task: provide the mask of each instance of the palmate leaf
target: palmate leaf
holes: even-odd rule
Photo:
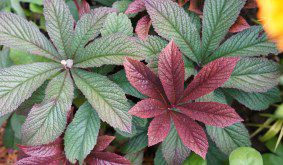
[[[36,145],[47,144],[55,140],[64,130],[67,123],[67,114],[71,107],[74,94],[74,88],[72,80],[70,76],[69,72],[65,71],[60,74],[50,81],[46,89],[46,95],[44,100],[41,105],[35,105],[30,112],[22,128],[22,139],[25,144],[34,146]]]
[[[77,159],[81,164],[94,147],[97,141],[97,137],[99,132],[100,126],[100,120],[97,113],[88,102],[85,102],[79,109],[76,113],[74,118],[72,121],[69,125],[65,133],[64,140],[65,148],[64,148],[66,156],[70,162],[75,163]]]
[[[230,78],[223,86],[223,87],[230,88],[234,88],[242,90],[246,92],[266,92],[278,84],[279,72],[279,65],[276,63],[270,60],[263,58],[242,58],[237,64]]]
[[[97,67],[104,65],[109,64],[121,65],[123,62],[125,57],[130,57],[136,59],[143,59],[142,55],[138,54],[135,50],[135,44],[134,46],[132,39],[127,36],[119,34],[114,34],[116,35],[110,35],[96,40],[92,43],[87,46],[84,51],[80,52],[79,53],[76,59],[75,67],[85,68],[92,67],[96,66]]]
[[[27,99],[31,96],[33,92],[43,84],[45,80],[46,80],[61,69],[61,65],[54,63],[34,63],[34,64],[14,66],[0,70],[0,106],[2,107],[0,111],[0,117],[13,111],[17,108]]]
[[[82,70],[77,69],[72,71],[75,82],[77,86],[82,92],[96,111],[102,120],[107,122],[113,127],[127,132],[131,132],[131,116],[126,112],[129,110],[130,106],[127,101],[127,100],[123,91],[119,86],[112,82],[104,76],[98,74],[92,73],[87,72]]]
[[[264,110],[268,108],[271,104],[281,101],[279,88],[278,90],[276,87],[271,89],[266,92],[262,93],[255,93],[257,92],[250,93],[235,89],[223,89],[224,92],[231,96],[239,102],[249,108],[253,110]]]
[[[236,56],[243,56],[241,57],[250,56],[267,55],[271,53],[276,54],[278,53],[276,46],[273,42],[269,41],[265,33],[263,33],[263,28],[260,26],[252,26],[252,27],[237,34],[233,36],[226,41],[206,60],[205,59],[206,63],[214,60],[221,57]]]
[[[208,134],[215,143],[220,150],[227,155],[228,155],[235,149],[239,147],[248,146],[252,145],[251,144],[249,137],[249,134],[247,130],[243,124],[242,123],[238,123],[231,126],[225,128],[221,128],[210,126],[206,126],[206,129]]]
[[[1,13],[0,16],[0,45],[4,45],[8,47],[13,47],[13,48],[29,52],[33,54],[39,55],[54,60],[58,61],[59,60],[58,55],[58,53],[54,47],[48,39],[41,33],[36,25],[28,21],[17,15],[10,13]]]
[[[218,47],[224,37],[228,32],[229,29],[236,20],[239,14],[245,3],[245,0],[206,0],[205,2],[203,11],[204,11],[203,21],[202,38],[202,59],[204,59],[212,52]]]
[[[128,36],[132,36],[133,34],[133,29],[132,24],[130,20],[126,15],[122,13],[118,14],[114,13],[112,13],[108,15],[104,23],[104,25],[102,29],[101,30],[101,34],[102,36],[106,36],[111,35],[117,33],[124,34]]]
[[[197,29],[195,25],[192,20],[184,10],[178,6],[178,4],[169,0],[145,0],[146,7],[152,21],[153,26],[156,32],[161,36],[169,40],[174,39],[175,42],[179,47],[183,54],[190,58],[192,60],[196,62],[200,62],[200,37]]]
[[[64,0],[44,0],[44,14],[46,21],[46,29],[51,39],[55,45],[60,55],[60,60],[65,60],[73,56],[70,54],[71,48],[71,42],[73,38],[73,29],[75,21],[74,20],[67,5],[65,4]]]
[[[103,26],[105,20],[108,14],[114,12],[115,10],[110,8],[102,7],[101,8],[97,8],[93,10],[88,14],[83,15],[83,16],[77,23],[75,31],[74,36],[72,47],[72,53],[71,53],[73,56],[77,54],[77,52],[79,52],[83,51],[84,48],[87,43],[98,36],[100,33],[100,31]]]

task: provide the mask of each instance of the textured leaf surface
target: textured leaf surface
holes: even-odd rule
[[[125,12],[127,9],[130,3],[132,3],[132,0],[119,0],[121,1],[117,1],[113,3],[112,8],[116,9],[116,11],[117,9],[119,13],[124,13],[130,18],[134,17],[138,14],[137,13],[133,14],[126,14]]]
[[[104,136],[99,136],[97,140],[97,142],[93,150],[94,151],[99,152],[105,150],[115,138],[114,136],[102,135]]]
[[[117,33],[124,34],[128,36],[132,36],[133,34],[133,29],[132,24],[130,20],[126,15],[122,13],[119,14],[114,13],[108,14],[103,27],[101,30],[101,32],[102,36],[106,36],[111,35]]]
[[[245,3],[245,0],[207,0],[204,5],[203,14],[203,19],[202,40],[202,46],[203,44],[202,52],[202,56],[204,60],[206,57],[217,48],[227,33],[229,29],[233,24],[236,20],[239,14]]]
[[[138,151],[140,152],[126,154],[125,157],[127,159],[132,163],[130,164],[138,165],[143,163],[144,155],[144,151]]]
[[[151,122],[148,129],[148,146],[152,146],[158,143],[163,141],[166,137],[170,131],[171,120],[169,114],[167,113],[160,115],[154,118]]]
[[[178,4],[169,0],[145,0],[146,7],[152,21],[153,26],[156,32],[161,36],[169,40],[173,39],[179,47],[182,52],[192,60],[196,62],[200,61],[199,60],[200,44],[200,37],[197,29],[191,18],[188,15],[182,8],[178,6]]]
[[[239,16],[236,21],[231,27],[229,30],[229,32],[235,33],[240,32],[246,29],[250,28],[250,26],[246,20],[241,16]]]
[[[88,102],[85,102],[79,109],[76,113],[74,118],[66,130],[64,138],[65,148],[64,148],[66,156],[70,162],[75,163],[77,159],[81,163],[91,151],[95,145],[97,141],[97,137],[99,132],[100,126],[100,120],[97,113]]]
[[[115,11],[116,10],[114,10],[110,8],[102,7],[92,10],[89,14],[85,14],[77,23],[74,36],[72,48],[72,54],[73,56],[77,54],[78,52],[83,51],[84,48],[87,43],[98,36],[108,14]]]
[[[223,86],[223,87],[240,89],[246,92],[265,92],[267,91],[278,84],[279,72],[279,65],[276,63],[270,60],[263,58],[242,58],[237,64],[230,78]]]
[[[182,114],[178,113],[174,113],[172,116],[173,121],[179,136],[185,146],[186,146],[200,156],[205,159],[208,149],[208,141],[206,137],[206,135],[202,127],[197,123],[188,117]]]
[[[227,155],[228,155],[235,149],[239,147],[248,146],[252,145],[249,139],[249,134],[247,130],[243,124],[242,123],[238,123],[231,126],[225,128],[221,128],[210,126],[206,126],[207,133],[216,144],[219,149],[224,153]]]
[[[282,101],[281,100],[280,96],[280,92],[278,88],[273,88],[263,93],[255,93],[257,92],[250,93],[235,89],[224,89],[225,93],[226,93],[231,96],[239,102],[249,108],[253,110],[264,110],[268,108],[271,104]]]
[[[130,4],[129,4],[128,8],[125,12],[125,14],[132,14],[140,12],[144,10],[145,10],[145,5],[144,0],[135,0]]]
[[[147,132],[145,131],[141,133],[134,137],[129,140],[129,142],[124,145],[122,149],[123,153],[133,153],[138,152],[147,147],[148,143],[148,139]]]
[[[142,55],[137,53],[135,50],[135,46],[130,38],[124,35],[121,35],[118,34],[114,35],[110,35],[96,40],[92,43],[87,46],[84,51],[80,52],[77,57],[78,57],[76,61],[75,67],[85,68],[92,67],[96,66],[97,67],[107,64],[112,64],[121,65],[123,62],[125,57],[129,57],[137,59],[143,59]]]
[[[57,56],[58,54],[56,50],[46,37],[41,33],[36,25],[28,21],[17,15],[10,13],[1,13],[0,16],[0,45],[3,45],[17,49],[25,51],[55,60],[59,60]]]
[[[208,64],[204,67],[201,70],[196,76],[192,82],[188,85],[185,91],[184,96],[181,102],[185,102],[190,100],[194,100],[211,92],[223,85],[230,77],[230,76],[234,69],[239,59],[240,58],[220,58]]]
[[[144,64],[138,61],[130,59],[127,59],[127,60],[124,64],[126,75],[130,83],[138,90],[143,94],[155,99],[157,99],[161,101],[166,101],[165,97],[166,97],[160,81],[158,77]]]
[[[148,98],[149,99],[145,99],[139,102],[133,107],[131,109],[129,112],[131,114],[135,116],[137,116],[141,118],[150,118],[155,117],[164,113],[167,111],[167,106],[163,103],[159,101],[154,99]]]
[[[130,161],[129,161],[125,158],[119,155],[113,153],[107,152],[96,152],[92,155],[94,155],[93,159],[90,164],[105,165],[130,165]]]
[[[0,70],[0,106],[2,107],[0,111],[0,117],[6,114],[14,111],[22,103],[31,96],[33,92],[43,84],[45,80],[60,70],[60,65],[53,63],[36,63],[28,65],[14,66]]]
[[[43,164],[56,165],[61,164],[64,160],[64,155],[62,154],[60,155],[58,155],[50,157],[30,157],[24,158],[20,160],[15,164],[17,165],[36,165]]]
[[[252,26],[252,27],[237,34],[233,36],[223,43],[206,61],[208,62],[221,57],[236,56],[250,56],[267,55],[271,53],[275,54],[279,54],[275,44],[273,42],[269,41],[267,37],[262,28],[263,27],[257,26]]]
[[[193,103],[188,103],[177,108],[181,110],[181,112],[193,119],[196,120],[200,121],[208,125],[210,125],[220,127],[224,127],[229,126],[238,122],[242,121],[241,117],[236,113],[234,109],[229,106],[228,105],[215,102],[195,102]]]
[[[121,129],[122,131],[131,132],[131,116],[127,112],[130,107],[128,103],[124,93],[120,87],[112,82],[104,76],[98,74],[92,73],[87,72],[82,70],[75,70],[71,73],[73,73],[73,77],[77,86],[82,92],[96,111],[101,119],[111,125],[112,127]]]
[[[5,48],[1,50],[0,53],[0,69],[8,67],[10,67],[13,63],[9,56],[10,52],[11,51],[7,48]]]
[[[71,49],[71,43],[73,39],[73,30],[75,21],[74,20],[72,16],[68,7],[63,0],[44,0],[44,14],[46,21],[46,29],[51,39],[55,45],[61,57],[60,60],[65,60],[72,56],[70,53]]]
[[[148,36],[151,25],[151,21],[149,16],[145,16],[141,18],[137,23],[137,25],[135,31],[139,38],[142,38],[140,39],[145,40]]]
[[[47,144],[53,141],[62,134],[66,126],[67,122],[67,114],[71,107],[74,94],[74,88],[72,80],[69,73],[65,71],[60,74],[50,81],[46,89],[46,95],[44,100],[41,105],[35,105],[31,110],[22,128],[22,139],[25,145],[30,145],[34,146],[36,145]]]
[[[184,62],[182,58],[182,55],[174,41],[171,41],[165,48],[161,53],[159,57],[158,70],[158,74],[160,79],[162,83],[162,85],[169,100],[173,105],[177,103],[181,97],[184,91],[184,83],[185,75]]]
[[[185,146],[178,135],[178,134],[174,126],[172,126],[170,132],[162,144],[161,143],[162,149],[162,153],[164,157],[168,164],[182,164],[183,161],[187,158],[191,151]]]

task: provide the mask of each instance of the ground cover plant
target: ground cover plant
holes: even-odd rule
[[[247,162],[243,153],[252,153],[254,161],[265,162],[275,154],[262,155],[252,147],[259,148],[250,137],[248,129],[255,131],[248,122],[252,122],[249,115],[260,116],[260,111],[267,109],[273,104],[281,101],[280,92],[278,85],[280,73],[278,58],[279,51],[275,43],[271,41],[255,17],[247,17],[258,8],[254,0],[192,0],[188,1],[160,0],[109,0],[105,1],[95,0],[91,1],[81,0],[44,0],[40,2],[34,2],[30,0],[21,0],[16,2],[4,1],[0,3],[0,44],[2,48],[0,55],[0,125],[5,124],[3,142],[5,146],[19,151],[17,164],[173,164],[193,164],[197,162],[216,164]],[[280,142],[283,134],[281,115],[272,127],[280,128],[275,133],[270,131],[265,134],[264,143],[279,134],[275,147],[281,146]],[[275,120],[273,115],[264,114],[271,122]],[[266,151],[276,153],[267,145]],[[262,124],[259,129],[263,130],[267,124]]]

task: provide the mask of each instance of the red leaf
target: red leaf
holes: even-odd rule
[[[16,165],[48,165],[46,164],[51,165],[59,165],[63,163],[61,162],[66,162],[65,156],[63,154],[59,155],[50,157],[30,157],[24,158],[16,162]]]
[[[190,5],[188,9],[189,10],[199,15],[202,15],[203,13],[201,10],[201,8],[200,3],[199,5],[200,0],[190,0]]]
[[[141,18],[137,23],[137,25],[135,31],[139,38],[142,38],[140,39],[145,40],[148,36],[151,25],[151,20],[149,16],[145,16]]]
[[[167,113],[160,115],[154,118],[151,122],[148,129],[148,146],[152,146],[164,140],[170,131],[170,127],[171,123],[170,115]]]
[[[90,9],[91,11],[90,6],[86,0],[82,0],[81,5],[79,9],[79,14],[80,18],[85,14],[90,13]]]
[[[96,165],[128,165],[132,164],[125,158],[121,156],[114,153],[106,152],[96,152],[90,155],[92,156],[86,160],[89,164]]]
[[[145,10],[145,5],[144,0],[137,0],[133,1],[133,2],[129,4],[128,8],[125,12],[125,14],[134,14],[142,11]]]
[[[250,9],[257,8],[257,4],[255,0],[247,0],[247,1],[244,7],[246,9]]]
[[[172,113],[171,117],[172,116],[177,132],[185,146],[186,146],[200,156],[205,159],[208,149],[208,143],[205,132],[204,131],[201,126],[194,121],[192,120],[188,117],[182,114],[178,113]]]
[[[189,0],[178,0],[179,7],[180,5],[181,7],[185,5]]]
[[[93,150],[95,152],[99,152],[105,150],[115,138],[114,136],[102,135],[104,136],[99,136],[97,140],[97,143]]]
[[[127,58],[128,59],[124,62],[125,72],[126,70],[126,75],[130,83],[138,90],[143,94],[155,99],[157,99],[161,101],[167,102],[164,90],[163,89],[161,83],[159,79],[146,65],[141,62]]]
[[[195,120],[197,120],[206,124],[209,125],[220,127],[226,127],[238,122],[243,121],[240,116],[236,113],[234,109],[229,106],[228,105],[215,102],[195,102],[193,103],[188,103],[177,108],[181,110],[184,114]]]
[[[196,76],[193,81],[189,84],[184,93],[184,94],[183,98],[181,102],[186,102],[190,100],[194,100],[211,92],[223,85],[230,77],[237,63],[240,59],[241,58],[235,57],[231,57],[227,58],[220,58],[211,62],[205,66],[201,70]]]
[[[132,115],[142,118],[151,118],[162,114],[166,112],[167,106],[163,104],[163,103],[159,101],[154,99],[148,98],[149,99],[145,99],[139,102],[133,107],[132,106],[131,110],[128,112]]]
[[[250,28],[250,26],[245,19],[241,16],[239,16],[236,21],[232,26],[229,31],[232,33],[235,33],[240,32],[246,29]]]
[[[184,91],[184,86],[185,72],[184,63],[182,57],[182,55],[174,41],[172,40],[164,49],[161,53],[159,57],[158,70],[158,74],[161,81],[167,97],[171,103],[171,104],[175,105],[182,95]]]

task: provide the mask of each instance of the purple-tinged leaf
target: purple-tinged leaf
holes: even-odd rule
[[[181,102],[186,102],[190,100],[194,100],[209,93],[222,86],[230,77],[237,63],[240,59],[241,58],[235,57],[231,57],[227,58],[222,58],[215,60],[211,62],[205,66],[203,68],[196,76],[193,81],[189,84],[184,93],[184,95]]]
[[[106,152],[96,152],[90,155],[91,157],[88,158],[87,161],[89,164],[98,165],[128,165],[132,164],[125,158],[121,156],[114,153]]]
[[[138,21],[135,31],[139,38],[142,38],[140,39],[144,40],[148,37],[150,28],[151,26],[151,20],[149,16],[145,16],[143,17]]]
[[[102,135],[104,136],[99,136],[97,140],[97,143],[93,150],[95,152],[99,152],[105,150],[115,138],[114,136]]]
[[[159,57],[158,70],[158,74],[168,99],[173,105],[177,103],[182,95],[184,91],[184,86],[185,72],[184,63],[182,57],[182,55],[174,41],[173,40],[164,48]]]
[[[204,123],[208,125],[220,127],[225,128],[223,127],[229,126],[235,123],[237,123],[243,121],[240,116],[236,113],[234,109],[229,106],[228,105],[215,102],[196,102],[192,103],[188,103],[184,105],[177,107],[184,114],[195,120],[197,120]]]
[[[16,162],[16,165],[48,165],[46,164],[50,165],[54,165],[65,164],[67,163],[63,163],[61,162],[66,162],[65,158],[63,154],[61,154],[61,155],[49,157],[27,157],[20,160]]]
[[[149,99],[145,99],[139,102],[133,107],[132,106],[131,110],[128,112],[132,115],[142,118],[150,118],[155,117],[162,114],[166,112],[167,106],[163,103],[159,101],[154,99],[148,98]]]
[[[80,18],[85,14],[90,13],[90,9],[91,11],[90,6],[86,0],[82,0],[81,5],[79,9],[79,14]]]
[[[171,123],[170,115],[167,113],[160,115],[154,118],[151,122],[148,129],[148,146],[152,146],[164,140],[170,131],[170,127]]]
[[[208,149],[208,141],[206,137],[206,135],[202,127],[197,123],[188,117],[182,114],[178,113],[172,113],[172,117],[177,131],[181,139],[185,146],[186,146],[200,156],[205,159]]]
[[[143,94],[155,99],[157,99],[161,101],[167,102],[164,90],[163,89],[161,83],[159,79],[146,65],[141,62],[127,58],[128,59],[124,62],[125,72],[126,70],[126,75],[130,83],[138,90]]]
[[[142,11],[145,10],[145,5],[144,0],[135,0],[135,1],[130,4],[129,4],[128,8],[125,12],[125,14],[134,14]]]
[[[201,10],[202,5],[201,7],[199,4],[200,0],[190,0],[190,5],[188,9],[189,10],[199,15],[202,15],[203,13]]]
[[[247,29],[251,27],[250,26],[246,20],[241,16],[239,16],[236,21],[232,26],[229,31],[229,32],[233,33],[237,33]]]

